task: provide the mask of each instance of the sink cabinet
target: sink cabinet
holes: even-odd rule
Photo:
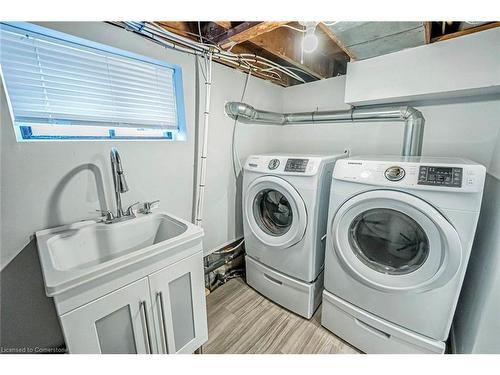
[[[202,228],[165,212],[138,214],[134,219],[110,224],[89,220],[36,232],[37,243],[47,296],[53,298],[67,344],[70,353],[192,353],[208,339],[204,286],[203,253],[202,239],[204,234]]]
[[[140,354],[155,353],[191,353],[201,346],[208,339],[204,285],[202,251],[192,255],[100,297],[60,316],[64,335],[70,353],[136,353]]]
[[[150,294],[152,302],[152,315],[155,323],[154,328],[157,339],[159,353],[191,353],[208,340],[203,266],[202,255],[198,256],[186,259],[178,264],[160,270],[148,277]]]
[[[149,352],[147,330],[144,312],[144,305],[148,309],[151,305],[148,282],[147,277],[139,280],[65,314],[60,317],[66,344],[70,353],[136,354],[144,354]]]

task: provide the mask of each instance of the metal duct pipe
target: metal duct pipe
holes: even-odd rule
[[[293,113],[278,113],[258,110],[251,106],[245,103],[235,102],[228,102],[225,106],[225,111],[227,115],[244,123],[256,123],[280,125],[307,124],[307,123],[356,122],[393,121],[403,121],[405,125],[402,153],[403,156],[420,156],[422,151],[424,128],[425,120],[421,112],[412,107],[406,106],[376,107],[354,107],[348,110]]]

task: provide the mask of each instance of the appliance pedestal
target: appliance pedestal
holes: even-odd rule
[[[308,319],[311,318],[321,302],[321,293],[323,286],[323,272],[321,272],[314,282],[309,283],[293,278],[268,267],[252,258],[247,255],[245,258],[246,262],[246,276],[248,285],[249,285],[263,295],[291,311]]]

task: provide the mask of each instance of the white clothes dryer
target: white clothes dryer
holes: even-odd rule
[[[480,210],[485,174],[483,166],[467,160],[455,158],[361,156],[340,160],[335,167],[331,188],[325,263],[325,290],[323,294],[322,324],[331,331],[367,353],[443,353],[468,262]]]

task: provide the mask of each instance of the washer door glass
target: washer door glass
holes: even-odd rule
[[[289,231],[293,221],[293,214],[291,206],[287,198],[283,194],[276,190],[272,189],[264,189],[255,196],[253,204],[253,215],[259,227],[266,233],[273,236],[280,236]]]
[[[253,235],[258,242],[270,249],[285,249],[294,245],[303,238],[308,224],[307,212],[304,200],[298,192],[288,181],[276,176],[265,175],[252,181],[244,191],[244,198],[243,209],[245,236]]]
[[[376,208],[361,212],[352,222],[349,229],[349,242],[356,256],[365,264],[376,271],[387,274],[400,275],[411,273],[425,263],[429,253],[429,240],[424,230],[415,220],[402,212],[386,208]]]

